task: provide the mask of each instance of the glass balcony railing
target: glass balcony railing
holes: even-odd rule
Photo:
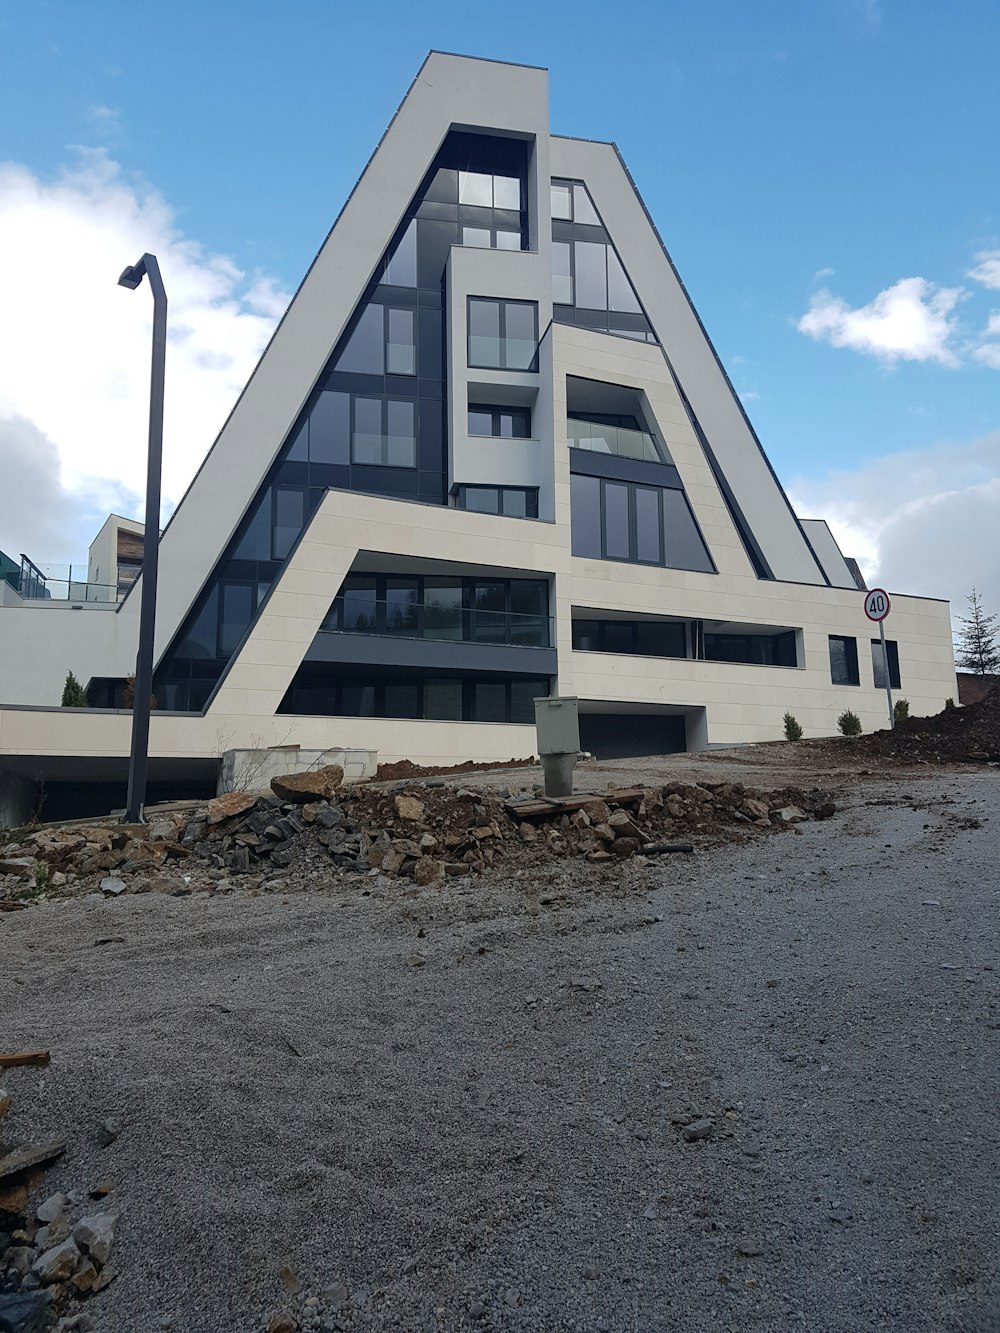
[[[545,615],[504,612],[441,602],[423,603],[405,600],[377,600],[363,593],[347,593],[337,598],[321,627],[324,632],[391,636],[395,637],[529,647],[549,647],[554,643],[553,618]]]
[[[631,459],[655,462],[663,461],[654,437],[648,433],[635,430],[574,419],[566,421],[569,446]]]
[[[74,577],[77,572],[72,565],[37,565],[26,557],[22,556],[20,568],[5,579],[25,600],[48,600],[111,604],[116,604],[124,594],[128,584],[118,586],[86,581],[86,568],[81,568],[84,578]]]

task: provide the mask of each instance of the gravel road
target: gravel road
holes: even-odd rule
[[[622,867],[617,886],[579,862],[557,864],[544,880],[418,892],[354,879],[331,891],[255,897],[132,897],[45,904],[0,920],[0,1046],[49,1046],[51,1067],[8,1071],[10,1138],[67,1137],[68,1157],[46,1173],[44,1189],[85,1189],[111,1176],[122,1217],[115,1254],[120,1277],[89,1305],[97,1333],[258,1333],[285,1307],[307,1327],[329,1329],[586,1331],[983,1330],[1000,1328],[1000,772],[986,769],[856,782],[840,815],[750,844]],[[110,1117],[122,1131],[109,1147],[99,1147],[98,1124]],[[303,1284],[294,1300],[281,1290],[282,1265]],[[688,1143],[684,1128],[707,1117],[709,1136]]]

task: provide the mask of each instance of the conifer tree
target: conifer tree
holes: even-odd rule
[[[974,586],[967,599],[971,610],[968,616],[960,617],[956,659],[958,666],[980,675],[986,675],[1000,673],[1000,647],[998,643],[997,614],[986,615],[979,594]]]
[[[86,693],[72,671],[68,671],[64,686],[61,703],[62,707],[88,707]]]

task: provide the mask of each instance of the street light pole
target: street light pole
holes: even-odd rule
[[[158,560],[167,309],[167,298],[156,257],[146,252],[135,265],[125,269],[118,281],[118,285],[135,290],[146,275],[152,290],[154,306],[145,517],[139,633],[134,685],[132,732],[125,823],[140,823],[144,821],[153,661]]]

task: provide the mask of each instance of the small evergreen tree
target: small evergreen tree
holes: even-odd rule
[[[946,711],[954,709],[956,705],[953,697],[948,697],[945,701],[944,707]]]
[[[859,736],[863,730],[858,715],[851,710],[846,710],[838,717],[837,724],[839,729],[844,736],[849,737]]]
[[[899,722],[909,717],[909,702],[904,698],[900,698],[895,701],[893,711],[894,721]]]
[[[801,739],[803,734],[803,729],[796,719],[790,712],[786,711],[783,720],[785,738],[790,741],[797,741]]]
[[[88,707],[85,691],[72,671],[68,671],[63,689],[61,707]]]
[[[970,610],[969,616],[960,617],[956,659],[959,666],[980,675],[1000,673],[1000,647],[997,624],[1000,618],[997,614],[985,615],[981,597],[974,586],[967,599]]]

